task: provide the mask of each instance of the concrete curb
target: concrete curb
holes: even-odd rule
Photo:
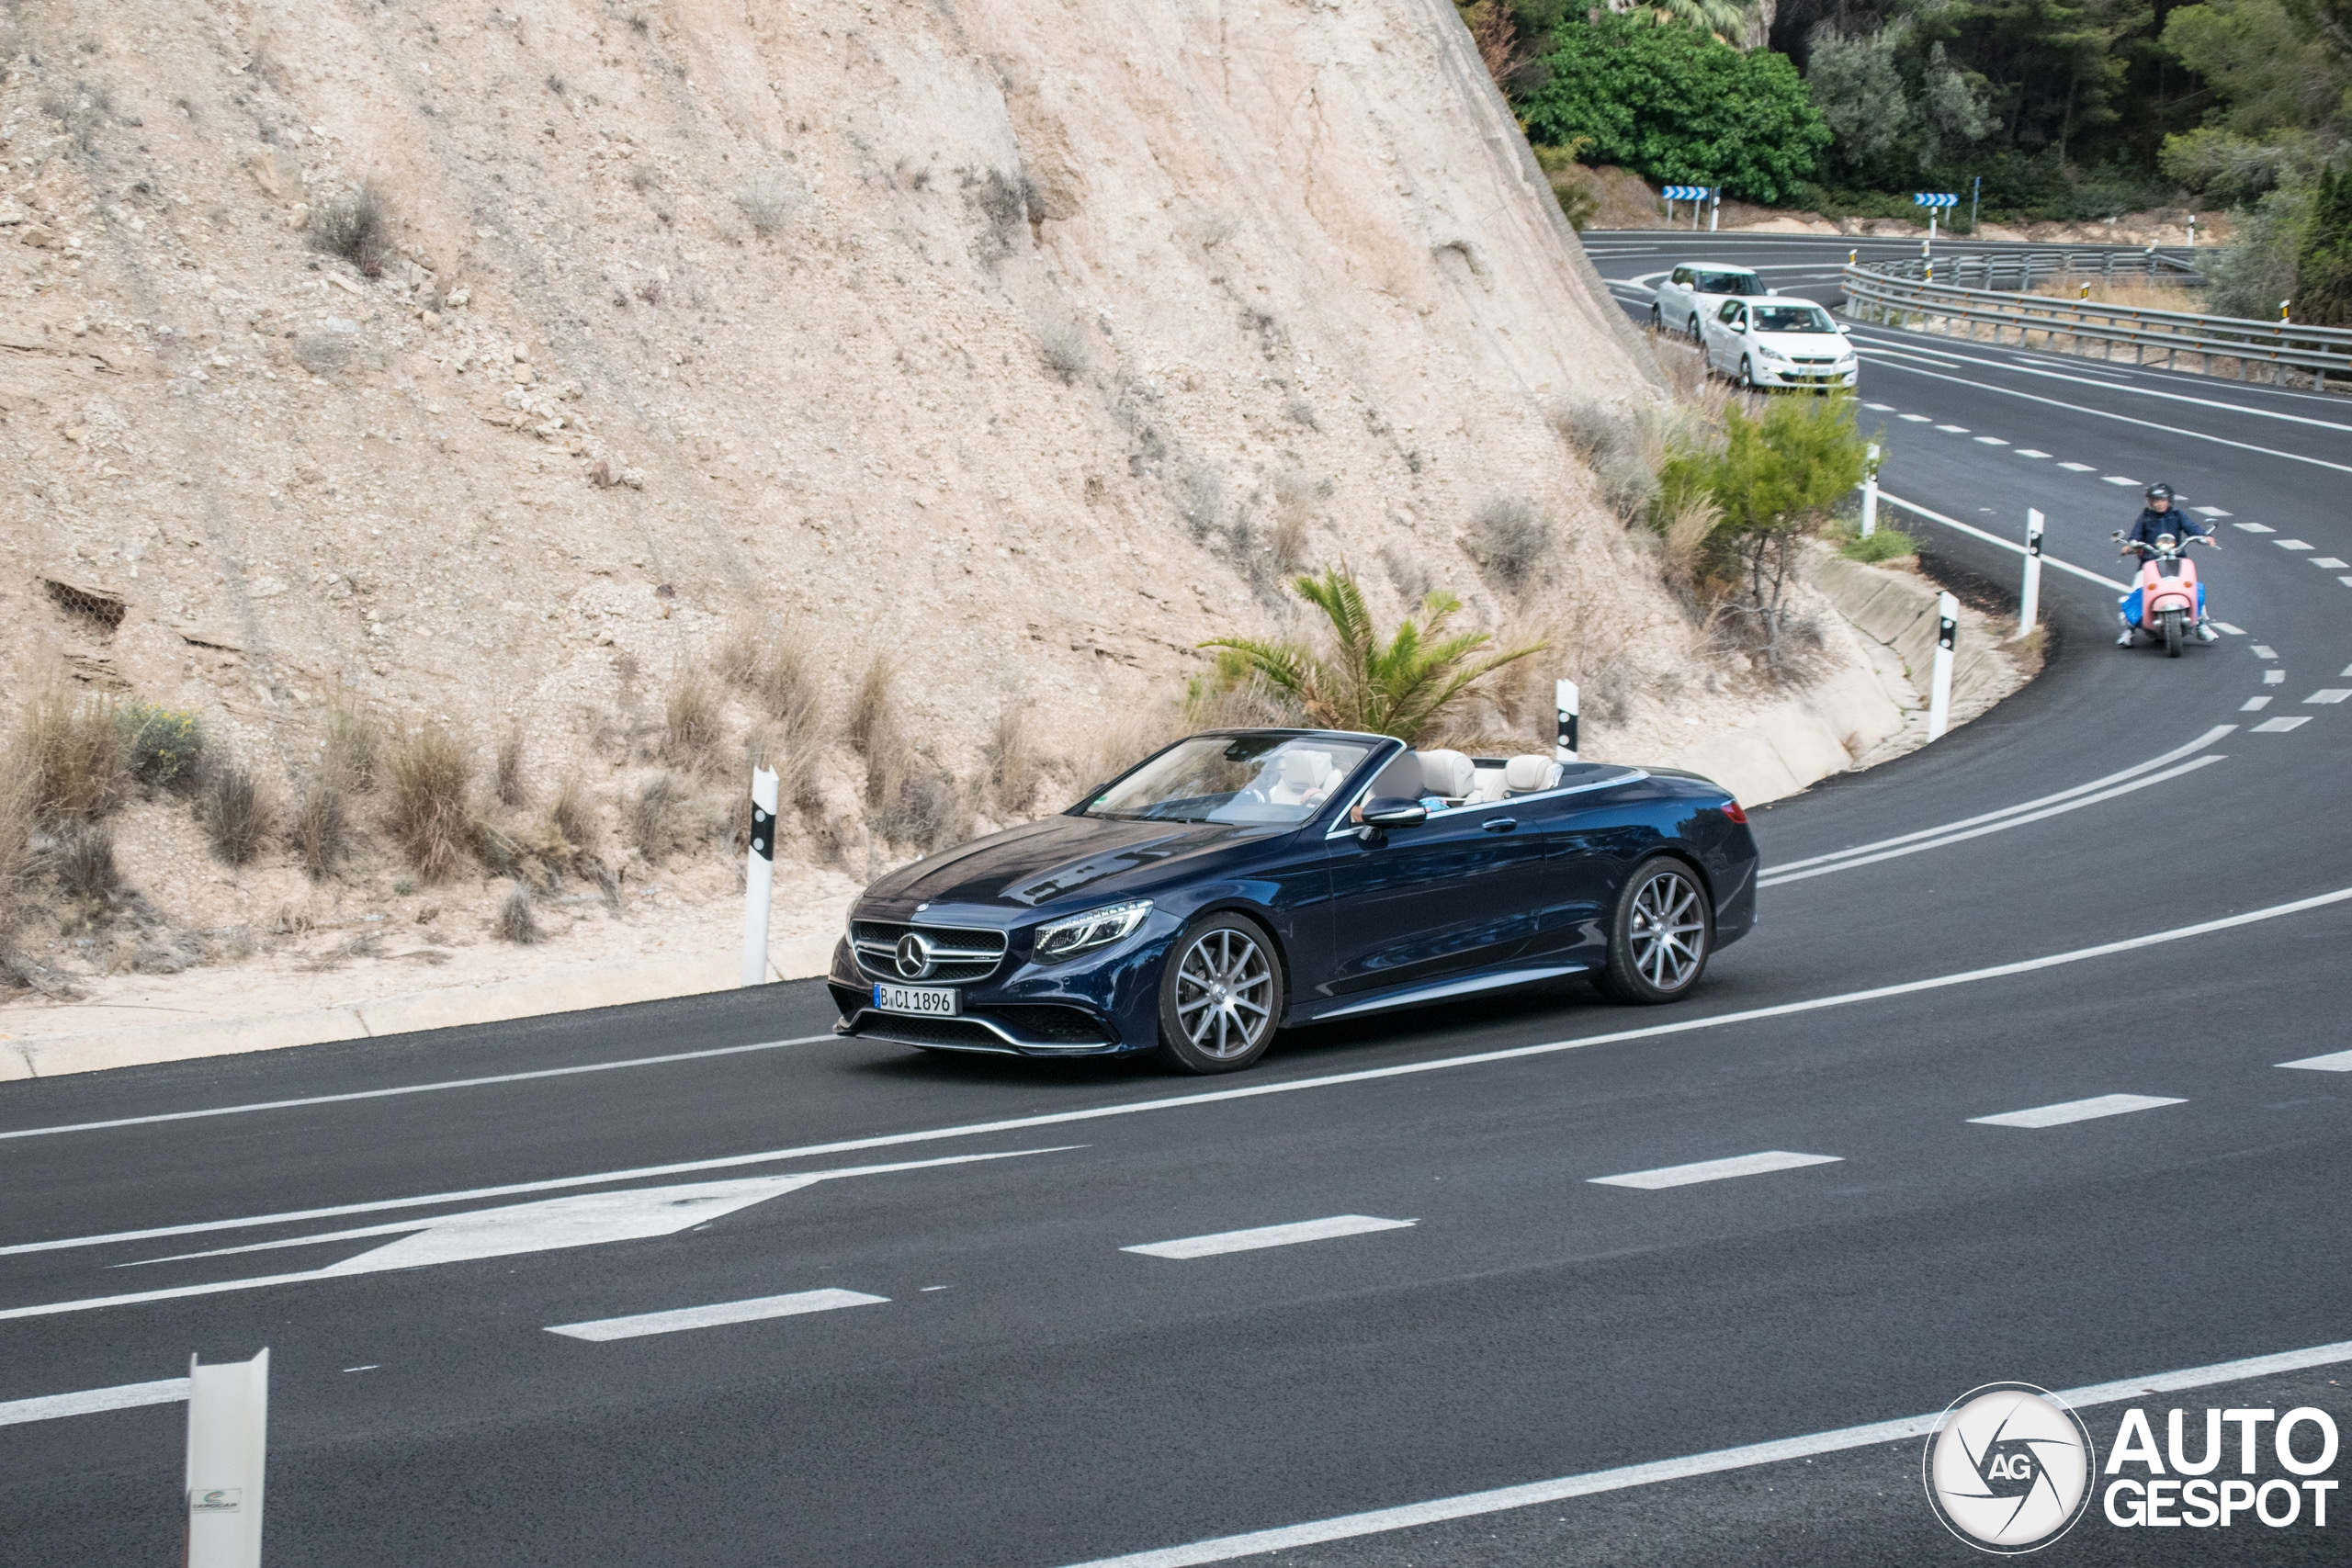
[[[0,1039],[0,1080],[40,1078],[119,1067],[392,1035],[728,990],[739,987],[737,959],[574,965],[513,981],[416,991],[325,1008],[257,1018],[176,1022]],[[836,938],[825,935],[791,939],[774,944],[770,964],[771,980],[807,978],[825,974]]]

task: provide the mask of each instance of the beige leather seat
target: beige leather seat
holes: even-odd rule
[[[1330,785],[1334,768],[1329,753],[1317,750],[1296,750],[1286,751],[1281,759],[1280,776],[1267,793],[1271,803],[1281,805],[1300,805],[1320,800]]]
[[[1455,750],[1441,749],[1419,751],[1425,793],[1435,795],[1454,806],[1471,797],[1475,790],[1475,765],[1467,755]]]
[[[1549,759],[1534,755],[1521,755],[1510,758],[1502,771],[1503,784],[1507,797],[1541,792],[1555,787],[1560,772],[1559,764]]]

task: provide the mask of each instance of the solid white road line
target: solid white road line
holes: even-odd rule
[[[819,1290],[669,1311],[548,1326],[544,1332],[594,1343],[822,1312],[868,1304],[886,1304],[889,1299],[842,1289]]]
[[[1894,496],[1883,490],[1880,493],[1882,501],[1980,538],[2019,555],[2025,554],[2025,546]],[[2128,592],[2130,584],[2115,581],[2045,554],[2042,558],[2045,566],[2122,592]]]
[[[2187,1102],[2181,1099],[2117,1093],[2020,1111],[1967,1119],[1973,1124],[2040,1129]]]
[[[753,1053],[832,1040],[831,1033],[748,1044],[454,1080],[447,1080],[350,1092],[0,1132],[0,1140],[17,1139],[410,1095],[491,1086]]]
[[[1924,1438],[1943,1417],[1936,1413],[1480,1492],[1073,1564],[1068,1568],[1188,1568],[1558,1502],[1578,1497]],[[2109,1404],[2352,1362],[2352,1340],[2334,1344],[2060,1391],[2057,1397],[2075,1408]]]
[[[0,1247],[0,1257],[297,1223],[306,1220],[452,1203],[526,1192],[560,1190],[874,1149],[1009,1133],[1403,1077],[1796,1016],[2087,963],[2352,902],[2352,886],[2253,910],[2061,953],[1849,992],[1604,1033],[1305,1078],[1274,1081],[1084,1109],[491,1187]]]
[[[2279,1064],[2278,1067],[2323,1071],[2352,1073],[2352,1049]]]
[[[1228,1232],[1122,1247],[1122,1251],[1170,1259],[1189,1259],[1236,1252],[1261,1249],[1415,1226],[1416,1220],[1395,1220],[1360,1215],[1340,1215],[1316,1220]]]
[[[1842,1161],[1844,1157],[1778,1151],[1759,1153],[1589,1179],[1591,1183],[1653,1190]]]
[[[2196,771],[2226,759],[2223,754],[2209,754],[2192,759],[2171,769],[2034,812],[2008,816],[1983,826],[1870,854],[1857,854],[1809,869],[1759,876],[1758,888],[1769,888],[1902,857],[2006,830],[2104,802]]]
[[[0,1427],[119,1409],[185,1401],[189,1397],[189,1378],[171,1379],[0,1403]]]
[[[2308,716],[2282,717],[2268,719],[2252,727],[2252,733],[2282,733],[2290,731],[2309,722]]]
[[[2058,792],[1972,818],[1774,866],[1763,874],[1774,875],[1937,836],[2066,800],[2151,772],[2206,749],[2235,730],[2236,725],[2215,726],[2193,741],[2133,766]]]

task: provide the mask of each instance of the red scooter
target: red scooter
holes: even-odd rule
[[[2142,558],[2136,586],[2120,601],[2120,616],[2125,629],[2119,645],[2132,646],[2137,632],[2161,642],[2169,657],[2178,658],[2191,636],[2209,641],[2217,640],[2205,625],[2204,597],[2195,567],[2186,556],[2185,544],[2202,543],[2218,549],[2218,542],[2207,536],[2191,536],[2185,543],[2171,534],[2159,535],[2153,548],[2143,544],[2129,545],[2122,553]],[[2119,543],[2126,537],[2121,530],[2112,536]]]

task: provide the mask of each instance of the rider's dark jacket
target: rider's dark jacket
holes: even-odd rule
[[[2184,543],[2188,537],[2208,536],[2211,530],[2180,513],[2177,509],[2160,513],[2150,508],[2144,508],[2125,537],[2127,546],[2143,545],[2153,549],[2158,536],[2168,533]]]

